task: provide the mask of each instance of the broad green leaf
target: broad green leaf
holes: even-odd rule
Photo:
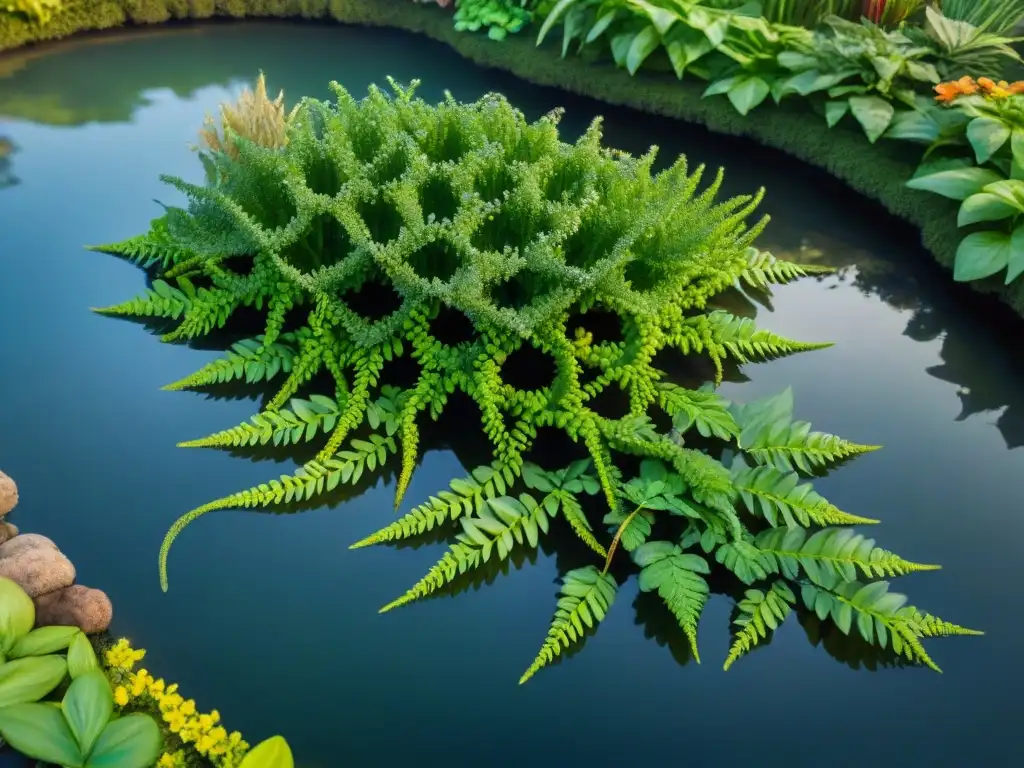
[[[975,152],[976,162],[980,165],[986,162],[1011,138],[1011,128],[1001,120],[987,117],[979,117],[972,120],[967,126],[966,133],[967,138]]]
[[[627,57],[632,45],[633,40],[635,36],[631,33],[623,33],[616,35],[610,39],[610,47],[615,65],[621,67],[626,67]]]
[[[563,23],[563,34],[562,55],[563,59],[567,54],[569,45],[577,36],[581,36],[585,29],[585,25],[589,19],[589,14],[586,8],[578,6],[572,9],[566,16]],[[489,31],[499,28],[492,26]],[[507,31],[502,28],[502,32]]]
[[[938,122],[929,115],[916,110],[902,111],[895,115],[892,122],[884,135],[888,139],[911,141],[926,144],[930,144],[937,140],[941,133],[941,127]]]
[[[1021,212],[1020,208],[1010,204],[1000,197],[990,193],[982,192],[973,195],[964,200],[959,210],[957,221],[958,227],[964,227],[974,223],[999,220],[1013,216]]]
[[[540,45],[549,31],[558,21],[561,16],[572,6],[578,1],[576,0],[560,0],[552,9],[544,21],[538,34],[536,45]]]
[[[80,676],[71,683],[63,699],[62,707],[65,717],[83,755],[89,755],[99,737],[110,720],[113,710],[113,695],[110,685],[103,673],[97,670]]]
[[[654,27],[650,26],[643,29],[634,37],[626,56],[626,67],[630,74],[634,75],[647,57],[657,49],[661,42],[660,36]]]
[[[644,0],[627,0],[628,4],[641,9],[648,17],[660,35],[664,35],[679,18],[676,13],[670,10],[652,5]]]
[[[1012,282],[1024,272],[1024,224],[1019,224],[1011,236],[1011,250],[1008,262],[1008,269],[1005,281],[1007,285]]]
[[[877,96],[852,96],[849,100],[851,112],[861,125],[870,143],[874,143],[885,131],[889,126],[895,113],[892,104]]]
[[[770,92],[769,86],[761,77],[747,76],[739,79],[729,90],[728,97],[736,110],[742,115],[747,115],[749,111],[763,102]]]
[[[811,69],[797,74],[786,80],[781,93],[795,93],[804,96],[834,87],[844,79],[855,74],[856,70],[845,70],[838,72],[822,73],[817,70]]]
[[[954,280],[962,282],[981,279],[995,274],[1008,266],[1011,250],[1010,236],[1001,232],[988,231],[969,234],[961,242],[957,250],[954,265]]]
[[[585,38],[585,44],[591,43],[603,34],[616,18],[618,14],[618,9],[613,9],[602,15],[594,24],[588,32]]]
[[[99,668],[98,661],[89,638],[83,633],[78,634],[70,644],[67,656],[67,666],[70,677],[75,679],[86,673]]]
[[[67,665],[63,657],[52,655],[12,660],[0,666],[0,708],[16,704],[34,702],[38,701],[60,684],[67,672]]]
[[[733,76],[725,78],[712,82],[703,93],[702,98],[714,95],[728,93],[733,86],[741,79],[741,76]]]
[[[282,736],[274,736],[262,742],[248,752],[238,768],[294,768],[294,759],[288,744]]]
[[[47,704],[23,703],[0,708],[0,733],[5,741],[21,754],[39,761],[69,768],[80,768],[83,764],[83,757],[60,708]]]
[[[713,46],[717,47],[723,43],[729,26],[729,17],[724,13],[715,13],[699,6],[690,9],[686,19],[687,23],[704,33]]]
[[[986,185],[982,192],[994,195],[1019,211],[1024,211],[1024,181],[1010,179],[1006,179]]]
[[[22,588],[15,582],[9,579],[0,577],[0,650],[5,656],[17,642],[31,631],[35,621],[35,605]]]
[[[714,49],[714,47],[704,34],[684,24],[678,24],[673,27],[664,39],[665,48],[671,62],[677,78],[682,78],[686,69],[689,65]]]
[[[992,170],[974,167],[963,167],[939,171],[931,174],[918,176],[907,182],[906,186],[912,189],[931,192],[955,200],[964,200],[968,197],[981,191],[986,185],[1003,180],[1001,176]]]
[[[163,741],[159,728],[151,716],[142,714],[131,714],[111,721],[102,732],[83,768],[151,768],[158,759],[163,748]]]
[[[1024,179],[1024,130],[1018,129],[1013,130],[1011,137],[1011,145],[1012,161],[1010,178],[1017,180]]]
[[[849,105],[848,101],[831,100],[825,103],[825,114],[827,123],[830,128],[835,126],[843,116],[845,116],[849,110]]]
[[[19,640],[7,655],[11,658],[19,658],[31,656],[40,656],[50,654],[67,649],[72,641],[81,631],[78,627],[62,626],[47,626],[33,630]]]

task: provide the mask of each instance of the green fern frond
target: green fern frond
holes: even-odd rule
[[[784,284],[802,277],[818,274],[826,274],[834,272],[834,268],[821,265],[804,265],[779,259],[768,252],[753,247],[746,249],[749,259],[747,267],[740,275],[740,280],[755,288],[766,289],[775,284]]]
[[[751,444],[739,445],[759,464],[772,465],[786,472],[800,471],[810,475],[817,469],[823,469],[838,462],[881,449],[879,445],[863,445],[851,442],[832,434],[811,431],[811,425],[807,422],[798,421],[791,424],[788,429],[767,429],[758,435]]]
[[[87,246],[87,250],[101,252],[121,257],[146,269],[152,266],[157,265],[165,270],[178,263],[194,257],[194,253],[180,246],[167,232],[166,218],[160,218],[151,222],[150,232],[120,242],[95,246]]]
[[[600,485],[596,478],[586,471],[593,466],[591,459],[585,459],[573,463],[561,471],[547,471],[530,462],[523,463],[522,473],[525,484],[530,488],[541,492],[555,494],[560,504],[563,516],[577,536],[591,549],[603,558],[607,558],[607,551],[594,537],[591,525],[575,495],[583,493],[591,495],[600,492]]]
[[[865,642],[885,648],[890,642],[894,652],[915,663],[923,664],[937,672],[941,672],[919,640],[923,637],[982,634],[922,613],[912,606],[904,607],[907,597],[901,594],[890,592],[888,582],[878,581],[866,584],[850,580],[829,589],[810,583],[802,585],[802,599],[808,610],[813,610],[821,621],[829,617],[844,634],[849,634],[855,622],[858,633]]]
[[[632,554],[633,561],[642,569],[639,576],[639,589],[644,592],[656,591],[677,620],[688,640],[694,659],[700,663],[697,641],[697,625],[710,591],[707,583],[701,574],[710,574],[709,566],[703,558],[693,554],[684,554],[679,546],[665,541],[649,541],[637,548]]]
[[[166,391],[175,391],[212,385],[243,379],[250,384],[271,380],[280,373],[290,372],[295,351],[292,345],[300,334],[283,334],[275,343],[264,345],[262,336],[237,342],[222,357],[212,361],[190,375],[162,387]]]
[[[694,426],[702,437],[709,438],[713,436],[723,440],[729,441],[739,436],[740,430],[728,409],[729,403],[714,391],[690,390],[671,383],[658,383],[656,389],[659,406],[673,418],[673,432],[680,436]]]
[[[486,563],[493,553],[501,560],[505,560],[514,548],[525,543],[536,548],[541,533],[547,534],[549,527],[549,520],[558,510],[557,498],[549,495],[539,504],[529,494],[521,494],[518,499],[506,496],[491,499],[473,516],[465,515],[460,518],[463,531],[459,534],[447,553],[414,585],[401,596],[380,609],[382,614],[430,594],[450,582],[457,576]]]
[[[751,513],[762,516],[772,527],[786,526],[795,527],[871,524],[880,521],[846,513],[831,504],[814,490],[810,483],[800,484],[800,477],[795,472],[785,473],[771,466],[761,466],[749,468],[738,461],[733,464],[733,479],[735,490]]]
[[[796,599],[789,587],[783,581],[775,581],[767,592],[755,589],[745,591],[745,599],[738,604],[740,614],[733,622],[740,628],[723,666],[723,670],[728,670],[737,659],[749,651],[767,636],[768,631],[774,631],[790,614]]]
[[[893,553],[875,546],[875,541],[848,528],[825,528],[808,537],[804,529],[791,527],[766,530],[754,538],[754,546],[772,564],[771,570],[791,579],[797,578],[801,569],[811,581],[822,586],[830,587],[840,581],[856,581],[859,571],[868,579],[900,576],[915,572],[937,570],[940,566],[910,562]]]
[[[185,314],[191,306],[190,298],[181,290],[157,278],[152,284],[152,288],[148,289],[141,295],[120,304],[101,308],[93,308],[93,311],[99,314],[115,316],[150,317],[177,319]]]
[[[458,519],[462,515],[479,514],[487,501],[505,495],[515,476],[509,471],[506,477],[506,470],[497,461],[491,465],[477,467],[465,478],[452,480],[449,485],[450,489],[441,491],[407,513],[399,519],[351,545],[350,550],[386,542],[410,538],[430,530],[446,521]]]
[[[211,502],[188,512],[178,518],[165,535],[159,554],[159,569],[161,588],[165,593],[168,589],[167,564],[169,551],[175,539],[187,525],[208,512],[234,508],[253,508],[309,500],[322,493],[332,491],[341,484],[356,484],[367,469],[371,471],[385,464],[388,456],[397,453],[397,447],[393,438],[372,434],[365,440],[353,439],[350,443],[352,449],[340,451],[327,461],[309,461],[291,475],[281,475],[279,479],[255,486]]]
[[[607,558],[608,553],[604,546],[599,543],[593,533],[592,528],[583,511],[582,507],[575,497],[565,491],[559,491],[559,498],[563,517],[569,524],[576,536],[598,555],[603,558]]]
[[[735,316],[722,310],[714,310],[707,315],[715,345],[723,350],[739,363],[745,363],[782,357],[802,352],[823,349],[833,346],[832,342],[802,342],[789,339],[763,329],[758,329],[754,321],[749,318]]]
[[[276,446],[308,442],[320,434],[328,433],[333,429],[341,410],[338,403],[328,397],[313,394],[309,400],[294,398],[290,401],[290,409],[263,412],[252,416],[249,423],[244,422],[239,425],[203,438],[178,443],[178,447],[196,448],[211,447],[235,447],[265,445],[272,442]]]
[[[770,574],[778,573],[777,564],[771,560],[756,546],[747,539],[724,542],[715,549],[715,560],[730,571],[742,582],[748,586],[768,578]]]
[[[618,586],[611,574],[603,573],[593,565],[569,571],[564,577],[556,610],[545,640],[537,656],[518,681],[520,685],[526,682],[539,670],[550,663],[566,649],[583,638],[586,628],[595,628],[603,620],[614,601]]]

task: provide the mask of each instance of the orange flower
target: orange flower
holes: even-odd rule
[[[950,102],[956,99],[961,93],[956,82],[946,82],[934,86],[934,89],[938,95],[935,97],[936,101],[945,102]]]
[[[970,76],[963,76],[956,82],[961,94],[968,95],[973,94],[977,92],[978,86]]]
[[[1008,86],[1009,93],[1015,95],[1024,93],[1024,81],[1016,81]]]
[[[986,92],[991,92],[992,89],[996,87],[996,85],[990,78],[986,77],[982,77],[977,80],[978,85]]]

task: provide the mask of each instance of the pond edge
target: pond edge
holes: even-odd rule
[[[905,188],[918,162],[904,141],[869,145],[856,127],[828,128],[823,118],[812,113],[804,102],[786,102],[741,117],[724,98],[701,99],[705,84],[692,80],[678,81],[672,74],[631,76],[625,70],[577,57],[561,58],[557,45],[535,46],[532,28],[497,43],[481,34],[455,32],[450,14],[435,6],[404,0],[198,0],[186,3],[181,0],[85,0],[42,28],[9,18],[0,19],[0,54],[32,43],[65,38],[78,33],[127,25],[160,23],[174,19],[190,19],[259,17],[329,19],[348,24],[394,28],[424,35],[447,45],[474,64],[505,71],[532,84],[553,87],[610,104],[702,125],[716,133],[748,138],[823,170],[920,230],[922,244],[950,272],[960,238],[954,201]],[[1006,287],[998,277],[970,283],[975,290],[995,294],[1019,316],[1024,316],[1024,280]]]

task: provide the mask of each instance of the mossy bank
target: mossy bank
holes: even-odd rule
[[[959,238],[955,202],[905,188],[918,159],[915,151],[902,142],[868,144],[858,129],[827,128],[822,118],[809,114],[805,104],[786,102],[776,107],[764,107],[743,118],[726,99],[701,99],[704,83],[650,74],[634,77],[611,65],[578,58],[561,59],[555,46],[534,47],[535,36],[531,30],[497,43],[484,36],[455,32],[450,14],[433,5],[421,5],[405,0],[80,0],[44,27],[9,17],[0,18],[0,52],[36,42],[67,37],[82,31],[107,29],[128,24],[151,24],[176,19],[202,19],[214,17],[301,17],[311,19],[332,19],[345,23],[392,27],[420,33],[447,44],[476,64],[503,69],[535,84],[552,86],[614,104],[705,125],[714,132],[747,137],[830,172],[858,192],[880,203],[890,212],[920,228],[924,245],[942,265],[950,270]],[[1024,315],[1024,282],[1005,287],[998,278],[970,284],[981,291],[997,293],[1018,315]]]

